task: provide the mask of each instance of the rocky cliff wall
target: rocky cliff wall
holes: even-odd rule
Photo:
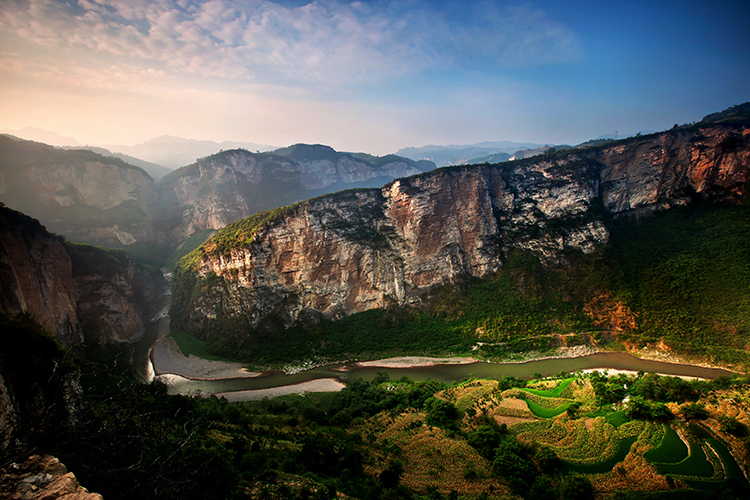
[[[355,158],[349,154],[338,153],[327,147],[298,145],[295,151],[304,150],[305,154],[288,157],[281,154],[265,153],[253,153],[243,150],[226,151],[203,159],[164,178],[158,187],[162,203],[176,207],[181,221],[174,232],[176,241],[182,241],[194,232],[209,229],[219,229],[230,223],[258,212],[293,203],[319,194],[362,185],[381,185],[397,177],[417,174],[423,171],[424,165],[397,157],[376,164]]]
[[[144,318],[149,319],[155,312],[163,283],[160,273],[151,273],[141,268],[123,252],[109,251],[90,246],[65,243],[63,239],[50,233],[37,221],[15,211],[2,207],[0,213],[0,312],[12,317],[29,314],[45,329],[55,334],[64,346],[76,345],[85,342],[102,343],[137,340],[144,332]]]
[[[156,195],[153,179],[143,170],[112,157],[106,157],[84,150],[59,150],[43,144],[0,136],[0,200],[8,206],[41,220],[53,231],[75,240],[110,246],[128,245],[138,241],[153,240],[152,211]]]
[[[430,288],[470,276],[485,276],[499,269],[510,249],[530,250],[548,265],[564,262],[566,251],[591,252],[608,241],[607,220],[628,215],[640,216],[698,199],[738,201],[745,196],[750,162],[750,125],[690,126],[646,137],[637,137],[602,147],[559,152],[536,158],[499,164],[449,168],[395,181],[381,189],[353,191],[321,197],[290,208],[284,213],[243,228],[243,222],[230,225],[183,262],[184,269],[177,273],[176,289],[201,289],[201,293],[176,294],[173,318],[183,326],[194,327],[216,316],[240,317],[248,327],[289,326],[300,320],[313,321],[321,317],[334,318],[389,304],[418,304]]]

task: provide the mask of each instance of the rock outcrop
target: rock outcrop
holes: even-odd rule
[[[226,151],[199,160],[194,164],[171,173],[160,182],[158,188],[163,207],[174,212],[171,219],[180,221],[173,235],[177,241],[183,241],[193,232],[210,229],[219,229],[230,223],[263,210],[267,210],[322,194],[348,188],[380,186],[398,177],[413,175],[435,167],[431,162],[418,162],[394,156],[380,158],[362,154],[339,153],[326,146],[300,144],[268,153],[253,153],[241,149]]]
[[[55,499],[76,500],[102,500],[102,495],[91,493],[80,485],[72,472],[68,472],[66,467],[55,457],[48,455],[33,455],[19,463],[12,463],[4,469],[0,469],[0,499],[15,500],[51,500]]]
[[[86,245],[67,243],[61,238],[48,232],[38,221],[5,207],[0,207],[0,312],[12,317],[29,314],[45,329],[53,333],[64,346],[72,346],[83,342],[100,343],[137,340],[144,331],[144,322],[154,314],[163,282],[160,273],[152,273],[140,267],[123,251],[109,251]]]
[[[746,119],[729,123],[706,122],[592,148],[564,151],[502,164],[447,168],[395,181],[380,189],[359,190],[321,197],[278,211],[231,224],[182,262],[176,275],[173,318],[180,326],[193,327],[215,317],[238,317],[248,328],[290,326],[296,322],[338,317],[391,304],[419,304],[430,288],[470,276],[486,276],[498,270],[512,249],[527,249],[549,265],[564,262],[566,251],[591,252],[608,241],[607,220],[630,215],[639,216],[698,200],[738,201],[745,196],[750,162],[750,122]]]

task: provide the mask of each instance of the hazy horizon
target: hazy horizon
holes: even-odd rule
[[[750,6],[745,2],[633,2],[621,5],[598,2],[415,1],[407,2],[270,1],[236,2],[227,0],[95,1],[7,0],[0,14],[0,65],[5,76],[0,84],[0,130],[18,130],[33,126],[72,138],[84,145],[135,145],[163,135],[199,140],[257,143],[282,147],[297,143],[321,143],[340,151],[360,151],[381,155],[409,147],[502,141],[575,144],[617,131],[662,130],[750,100],[750,34],[745,28],[750,18]]]

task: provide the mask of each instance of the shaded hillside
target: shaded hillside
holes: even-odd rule
[[[123,251],[103,249],[84,244],[68,243],[62,238],[48,232],[37,220],[0,205],[0,312],[15,317],[30,315],[44,328],[54,334],[59,342],[65,346],[78,345],[85,341],[92,344],[138,340],[144,331],[144,323],[155,314],[164,283],[160,272],[149,271],[141,267]]]
[[[50,230],[75,240],[111,246],[129,245],[137,241],[153,240],[152,217],[152,204],[155,198],[154,182],[144,170],[116,158],[103,156],[87,150],[62,150],[38,143],[0,135],[0,200],[10,207],[40,219]]]
[[[272,343],[298,336],[302,345],[323,345],[319,352],[336,356],[356,348],[356,342],[335,347],[338,331],[348,330],[354,339],[358,321],[364,320],[370,334],[361,337],[374,351],[408,345],[417,350],[434,345],[464,349],[477,338],[495,342],[529,338],[518,345],[549,347],[552,334],[602,330],[632,333],[635,344],[666,338],[684,352],[696,347],[731,346],[722,358],[729,361],[746,340],[743,311],[746,291],[740,283],[738,301],[696,323],[698,307],[689,314],[668,295],[657,301],[650,283],[664,283],[672,263],[660,270],[642,270],[622,286],[623,274],[633,263],[618,227],[627,216],[638,218],[698,203],[739,203],[745,196],[750,158],[747,117],[740,117],[729,123],[713,121],[582,150],[565,151],[503,164],[447,168],[394,182],[379,190],[358,190],[326,196],[230,225],[184,260],[175,276],[173,318],[180,326],[196,329],[227,354],[241,345],[250,357],[268,353]],[[744,283],[744,268],[732,260],[716,270],[711,265],[687,266],[691,273],[700,268],[717,280],[717,294],[729,277]],[[744,227],[747,213],[740,209],[706,216],[719,228]],[[399,306],[434,306],[438,287],[444,287],[447,318]],[[451,289],[473,278],[490,279],[484,285],[467,288],[468,302],[459,307]],[[672,310],[687,315],[673,328],[686,330],[679,334],[662,327],[672,321],[660,317],[671,303]],[[743,239],[726,240],[726,229],[718,229],[717,248],[727,243],[741,260]],[[715,250],[678,239],[679,232],[670,238],[695,252],[694,259]],[[469,323],[439,326],[451,317],[468,318],[473,307],[479,308]],[[678,261],[675,279],[700,284],[700,276],[683,275]],[[706,287],[700,289],[707,307],[719,299]],[[360,317],[327,328],[328,320],[339,320],[356,312]],[[286,334],[280,331],[296,324],[318,325]],[[391,324],[388,311],[395,307],[402,311]],[[663,251],[661,256],[667,262],[680,257]],[[648,241],[640,241],[639,251],[650,252]],[[545,292],[538,296],[530,283],[538,283]],[[648,274],[661,272],[659,280],[649,281]],[[437,333],[432,344],[424,328]],[[470,298],[481,289],[490,295]],[[561,285],[548,290],[545,281]],[[530,265],[521,255],[534,255]],[[624,253],[612,260],[611,251]],[[410,345],[411,332],[418,343]]]

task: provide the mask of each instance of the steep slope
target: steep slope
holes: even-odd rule
[[[750,122],[745,114],[728,122],[714,119],[652,136],[637,137],[596,148],[565,151],[503,164],[448,168],[396,181],[380,189],[346,192],[319,198],[230,225],[183,261],[176,275],[173,317],[180,326],[196,327],[218,317],[235,318],[247,328],[286,328],[297,322],[339,317],[391,304],[422,304],[424,295],[434,287],[472,276],[487,276],[500,269],[507,255],[515,249],[527,250],[549,265],[564,262],[569,251],[592,252],[610,239],[606,221],[625,216],[642,216],[699,199],[737,202],[745,196],[750,162]]]
[[[144,320],[153,315],[163,283],[160,273],[153,273],[140,267],[122,251],[110,251],[86,245],[66,243],[63,239],[50,233],[37,221],[5,207],[0,207],[0,311],[12,317],[29,314],[46,330],[52,332],[63,345],[68,346],[83,343],[102,343],[132,341],[140,337],[144,330]]]
[[[75,240],[112,246],[128,245],[135,242],[153,239],[150,203],[155,199],[154,182],[145,171],[115,158],[102,156],[86,150],[61,150],[38,143],[16,139],[8,136],[0,136],[0,201],[11,207],[39,219],[53,231]]]
[[[174,233],[177,241],[184,241],[191,233],[208,229],[219,229],[230,223],[254,213],[288,204],[320,194],[353,187],[380,186],[398,177],[419,173],[435,166],[393,156],[381,158],[360,154],[339,153],[326,146],[300,144],[268,153],[254,153],[244,150],[225,151],[199,160],[164,177],[158,187],[162,204],[175,211],[171,219],[181,221]]]

